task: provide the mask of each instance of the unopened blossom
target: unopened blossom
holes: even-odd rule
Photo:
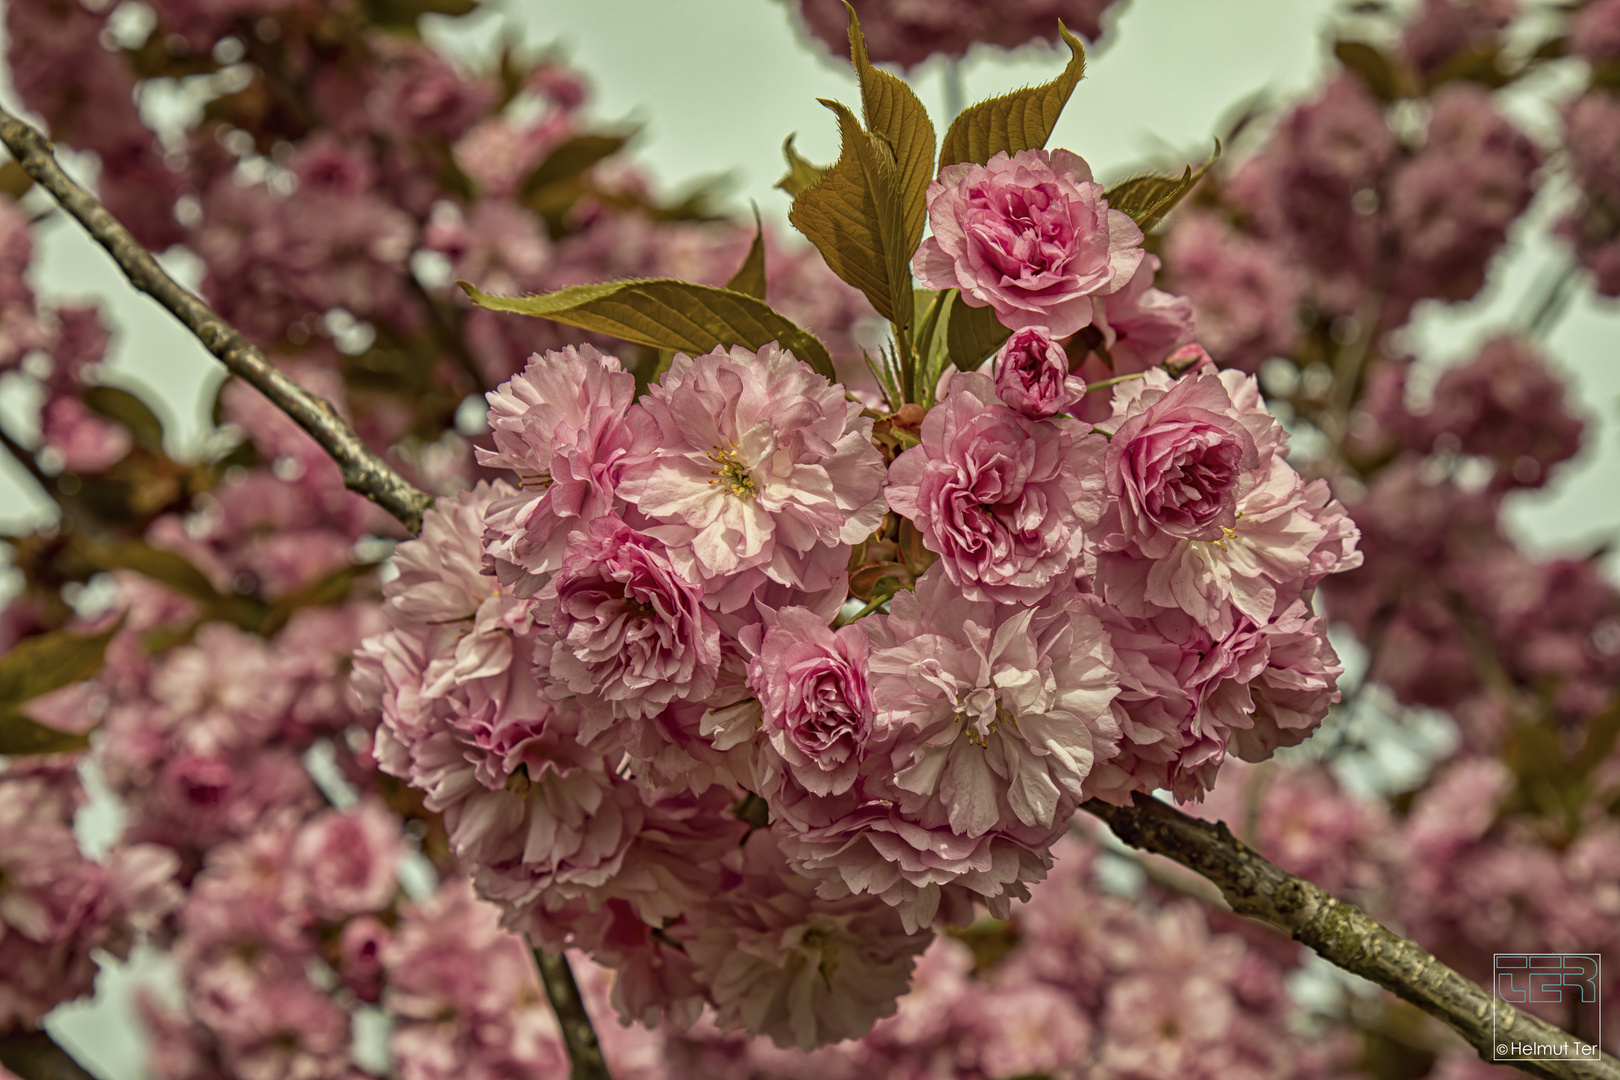
[[[1124,289],[1144,259],[1141,231],[1127,214],[1109,207],[1085,160],[1068,151],[1022,150],[1013,155],[1001,152],[984,165],[966,162],[946,167],[929,187],[927,195],[932,235],[924,240],[913,261],[914,274],[931,289],[960,288],[962,302],[972,307],[991,307],[1002,324],[1014,329],[1045,325],[1054,337],[1064,338],[1094,321],[1097,311],[1096,299]]]
[[[1269,459],[1280,441],[1280,432],[1264,431],[1259,442],[1238,414],[1221,376],[1207,368],[1174,381],[1162,371],[1150,372],[1141,382],[1118,387],[1104,467],[1109,502],[1099,530],[1101,544],[1110,551],[1130,550],[1148,559],[1164,559],[1181,540],[1218,541],[1235,526],[1237,505],[1264,475],[1262,453]]]
[[[634,530],[613,514],[594,519],[587,531],[572,535],[560,568],[540,598],[552,604],[550,676],[583,700],[604,702],[617,716],[639,717],[655,713],[676,699],[705,699],[713,688],[720,660],[719,631],[703,604],[703,589],[676,570],[666,546],[652,535]]]
[[[866,1034],[878,1018],[894,1013],[897,998],[906,990],[913,962],[933,936],[926,931],[905,929],[893,909],[872,897],[819,898],[814,880],[794,874],[786,864],[770,831],[757,829],[727,860],[727,887],[721,902],[697,913],[688,949],[717,1007],[717,1023],[723,1028],[743,1027],[750,1035],[766,1035],[779,1045],[805,1049]]]
[[[494,450],[476,452],[481,465],[512,470],[518,490],[499,499],[488,511],[488,549],[503,579],[526,594],[538,587],[542,576],[558,569],[569,535],[614,508],[617,483],[628,461],[651,450],[655,431],[643,411],[636,405],[634,376],[623,370],[618,360],[585,345],[533,356],[525,370],[488,395]]]
[[[871,645],[865,628],[858,623],[833,631],[816,614],[802,607],[784,608],[764,637],[759,655],[749,663],[748,684],[761,701],[762,731],[771,750],[771,759],[760,767],[767,771],[790,773],[793,781],[815,795],[839,795],[851,788],[877,719],[867,668]]]
[[[658,451],[625,469],[618,493],[654,524],[646,530],[666,544],[672,564],[686,579],[705,584],[705,602],[723,611],[736,610],[765,579],[809,590],[824,588],[844,569],[848,545],[869,537],[884,513],[882,457],[870,442],[871,419],[861,417],[861,406],[789,353],[771,343],[755,353],[738,346],[692,358],[680,353],[644,401],[660,432]]]
[[[922,530],[926,547],[940,555],[944,574],[968,598],[1032,602],[1059,586],[1073,566],[1103,510],[1103,439],[1073,420],[1033,421],[998,402],[991,378],[976,372],[953,375],[944,400],[923,419],[920,444],[902,453],[891,468],[887,496],[891,507]]]
[[[1084,382],[1069,375],[1068,355],[1044,326],[1033,326],[1014,331],[988,364],[994,376],[996,393],[1002,403],[1032,419],[1042,419],[1067,410],[1085,393]]]

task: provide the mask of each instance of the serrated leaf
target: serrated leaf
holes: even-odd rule
[[[0,659],[0,706],[14,707],[50,692],[92,677],[102,666],[107,645],[124,624],[121,618],[107,630],[95,635],[82,636],[59,630],[22,639]]]
[[[789,135],[784,141],[782,148],[784,157],[788,165],[788,171],[776,182],[775,187],[786,192],[789,196],[795,198],[821,179],[828,168],[814,165],[798,154],[794,146],[795,135]]]
[[[899,242],[903,265],[907,267],[921,240],[926,220],[926,191],[934,176],[936,135],[926,109],[903,79],[874,67],[869,60],[856,10],[847,2],[851,56],[860,84],[866,129],[887,143],[894,156],[896,172],[896,197],[900,200],[902,227]]]
[[[1083,76],[1085,68],[1084,44],[1060,23],[1060,35],[1071,50],[1071,57],[1063,72],[1050,82],[979,102],[966,109],[953,121],[940,148],[939,169],[966,161],[983,165],[998,153],[1043,148],[1075,87]]]
[[[822,103],[837,115],[841,137],[840,157],[819,181],[796,197],[789,212],[789,220],[817,247],[834,273],[847,283],[861,290],[881,316],[899,325],[902,319],[909,320],[911,281],[909,263],[912,251],[904,251],[904,221],[897,190],[897,172],[894,156],[887,143],[861,128],[852,113],[839,103],[822,98]]]
[[[1334,43],[1334,52],[1340,63],[1357,75],[1372,94],[1384,102],[1392,102],[1408,95],[1406,91],[1407,81],[1391,58],[1372,45],[1361,41],[1339,40]]]
[[[973,307],[965,304],[958,293],[953,295],[946,317],[947,358],[960,371],[972,371],[1003,345],[1012,332],[999,321],[992,307]]]
[[[1110,207],[1124,212],[1131,216],[1143,233],[1149,232],[1191,191],[1221,156],[1222,148],[1217,139],[1215,153],[1195,171],[1188,165],[1180,176],[1145,175],[1126,180],[1107,190],[1105,197]]]
[[[98,385],[86,388],[82,395],[85,404],[93,411],[124,426],[137,444],[155,452],[162,452],[164,431],[161,421],[147,404],[133,393],[113,386]]]
[[[729,290],[746,294],[762,301],[766,300],[767,284],[762,223],[756,206],[754,210],[756,234],[744,261],[725,286]]]
[[[473,301],[485,309],[540,317],[658,349],[669,349],[695,355],[709,352],[717,346],[741,345],[754,350],[774,340],[831,381],[837,381],[830,356],[822,342],[758,299],[743,293],[671,279],[641,279],[577,286],[545,295],[516,298],[489,296],[464,280],[458,283]]]
[[[0,705],[0,755],[21,756],[53,754],[83,749],[88,745],[88,736],[60,731],[40,724],[15,707]]]

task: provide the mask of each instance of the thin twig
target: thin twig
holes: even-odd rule
[[[135,288],[149,295],[188,328],[232,372],[254,386],[313,437],[340,467],[346,486],[374,501],[415,533],[420,532],[422,515],[433,498],[411,485],[360,439],[328,401],[304,389],[269,362],[260,350],[214,313],[202,300],[170,278],[146,249],[92,196],[70,178],[55,159],[51,143],[33,127],[0,108],[0,137],[24,171],[46,190],[109,252]]]
[[[95,1080],[92,1074],[81,1065],[43,1030],[19,1030],[0,1035],[0,1066],[14,1074],[21,1080]]]
[[[1400,937],[1349,904],[1342,903],[1310,883],[1282,871],[1237,840],[1225,825],[1196,819],[1146,795],[1138,794],[1132,807],[1118,807],[1092,800],[1082,807],[1105,821],[1120,839],[1137,848],[1163,855],[1203,875],[1216,885],[1233,910],[1284,931],[1342,969],[1366,978],[1441,1020],[1462,1035],[1487,1062],[1507,1059],[1513,1042],[1573,1047],[1586,1045],[1573,1036],[1496,998],[1436,959],[1412,941]],[[1606,1054],[1546,1061],[1502,1061],[1548,1080],[1620,1080],[1620,1064]]]
[[[534,948],[533,952],[544,987],[558,1020],[572,1066],[571,1080],[611,1080],[599,1041],[566,957]]]

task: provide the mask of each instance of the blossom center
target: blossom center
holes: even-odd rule
[[[710,480],[710,485],[720,485],[739,497],[746,499],[752,499],[758,495],[757,485],[746,467],[737,457],[737,448],[734,443],[731,448],[714,447],[706,456],[716,465],[713,470],[714,478]]]

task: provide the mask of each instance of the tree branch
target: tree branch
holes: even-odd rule
[[[0,1065],[22,1080],[95,1080],[94,1076],[61,1047],[44,1030],[20,1030],[0,1035]]]
[[[1278,868],[1236,839],[1225,825],[1197,819],[1139,792],[1132,807],[1117,807],[1092,799],[1082,808],[1104,820],[1121,840],[1135,847],[1167,857],[1199,873],[1217,885],[1231,909],[1286,932],[1340,968],[1370,980],[1446,1023],[1464,1037],[1488,1063],[1509,1055],[1495,1053],[1502,1041],[1571,1046],[1585,1045],[1563,1031],[1498,999],[1445,965],[1411,941],[1397,935],[1352,906],[1339,901],[1317,887]],[[1503,1061],[1546,1080],[1620,1080],[1620,1064],[1608,1055],[1548,1061]]]
[[[134,287],[150,296],[186,326],[226,368],[255,387],[313,437],[340,467],[346,486],[372,500],[403,523],[413,534],[420,532],[422,515],[433,498],[411,485],[361,440],[326,400],[305,390],[273,365],[262,352],[216,314],[199,298],[175,282],[131,235],[94,197],[68,177],[54,157],[52,144],[33,127],[0,108],[0,138],[28,176],[48,191],[109,252]]]
[[[533,952],[544,987],[558,1020],[572,1067],[570,1080],[611,1080],[599,1041],[566,957],[560,953],[554,955],[534,947]]]

